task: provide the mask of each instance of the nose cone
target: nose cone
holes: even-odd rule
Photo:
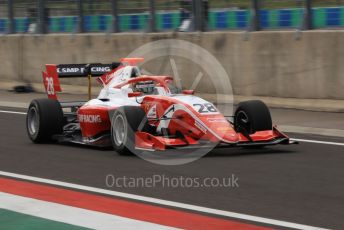
[[[233,142],[235,143],[239,141],[239,136],[236,132],[231,124],[226,118],[219,114],[219,115],[214,116],[201,117],[202,120],[211,130],[215,138],[219,141]]]
[[[223,125],[214,129],[214,130],[217,134],[219,136],[224,140],[230,142],[238,142],[239,140],[239,136],[234,129],[230,124],[223,124]]]

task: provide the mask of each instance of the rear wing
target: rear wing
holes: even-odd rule
[[[46,64],[46,72],[42,72],[44,86],[47,92],[48,98],[57,100],[57,93],[62,91],[60,83],[59,78],[76,78],[83,77],[88,78],[88,88],[89,100],[91,97],[91,77],[99,77],[109,73],[113,72],[123,64],[120,62],[113,62],[115,63],[107,64],[96,63],[88,64]]]

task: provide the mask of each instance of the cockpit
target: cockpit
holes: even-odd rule
[[[123,89],[138,93],[141,93],[141,95],[163,95],[178,94],[182,92],[183,91],[176,86],[175,85],[172,77],[162,76],[140,76],[138,77],[129,79],[128,81],[124,82],[121,84],[115,86],[115,88],[119,89]]]
[[[154,81],[141,81],[143,82],[139,82],[133,83],[131,89],[132,87],[133,92],[139,92],[145,95],[153,95],[158,94],[157,92],[156,85]]]

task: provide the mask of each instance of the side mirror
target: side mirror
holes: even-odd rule
[[[194,90],[182,90],[182,92],[183,94],[192,95],[194,94]]]
[[[128,97],[130,98],[131,97],[137,97],[142,95],[142,93],[140,92],[131,92],[133,93],[128,93]]]

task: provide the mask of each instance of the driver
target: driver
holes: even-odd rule
[[[155,83],[152,81],[142,81],[144,82],[140,82],[134,83],[132,87],[134,93],[135,92],[140,92],[147,95],[155,94]]]

